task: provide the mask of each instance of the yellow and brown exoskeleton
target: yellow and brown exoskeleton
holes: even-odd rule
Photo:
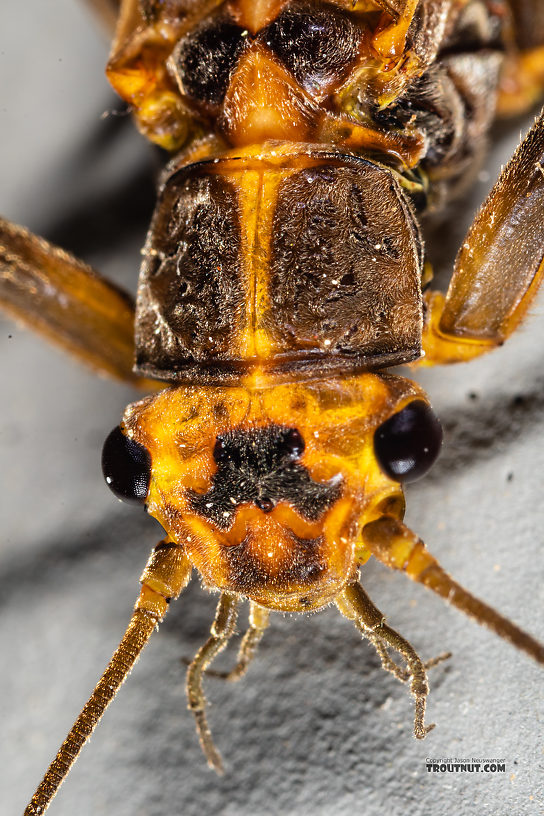
[[[206,759],[218,772],[223,767],[207,726],[201,677],[233,632],[240,599],[250,602],[250,624],[230,678],[242,677],[267,625],[269,610],[306,612],[334,603],[375,647],[385,668],[407,683],[415,700],[415,736],[422,739],[431,727],[424,722],[428,666],[405,639],[391,628],[358,582],[359,569],[373,556],[426,586],[542,663],[544,647],[454,582],[404,523],[403,483],[425,474],[440,450],[442,431],[423,390],[409,379],[382,372],[386,367],[418,361],[429,364],[470,360],[503,343],[523,317],[541,279],[544,241],[544,116],[538,120],[489,195],[460,250],[446,297],[432,290],[417,215],[443,205],[474,175],[497,104],[505,113],[529,107],[544,87],[544,15],[539,0],[229,0],[124,0],[121,7],[107,76],[132,107],[139,129],[173,155],[161,179],[157,206],[146,242],[136,304],[77,260],[8,222],[1,222],[1,305],[99,371],[159,393],[131,405],[103,448],[105,479],[118,497],[142,503],[167,531],[143,572],[141,593],[122,642],[27,808],[27,815],[43,812],[167,608],[187,584],[193,566],[220,598],[210,637],[188,668],[187,691]]]

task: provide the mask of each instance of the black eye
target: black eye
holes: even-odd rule
[[[102,469],[105,480],[109,487],[117,498],[132,503],[144,504],[148,493],[151,475],[151,456],[144,446],[126,436],[118,425],[109,435],[104,444],[102,454]]]
[[[374,449],[379,465],[386,475],[397,481],[406,482],[418,479],[430,469],[437,457],[441,446],[443,434],[440,423],[430,406],[419,399],[407,405],[404,409],[391,417],[378,428],[374,436]]]

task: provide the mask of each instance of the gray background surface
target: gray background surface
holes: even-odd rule
[[[379,607],[425,658],[450,648],[454,659],[432,672],[428,719],[438,725],[423,743],[412,739],[412,703],[404,687],[380,669],[377,657],[333,608],[311,617],[276,617],[249,674],[238,686],[206,681],[211,726],[228,770],[220,780],[205,766],[185,704],[183,656],[192,656],[207,635],[216,602],[193,581],[154,638],[52,806],[51,814],[156,816],[209,814],[275,816],[378,814],[538,814],[542,808],[542,673],[532,662],[403,577],[371,563],[364,571],[363,583]],[[138,591],[137,578],[161,530],[138,510],[117,503],[102,482],[98,460],[103,440],[135,395],[121,386],[97,380],[36,338],[0,318],[1,370],[0,466],[2,474],[0,576],[0,801],[0,813],[19,815],[120,639]],[[99,117],[116,103],[102,74],[108,48],[87,10],[71,0],[27,0],[0,6],[0,212],[73,249],[103,272],[134,290],[146,223],[153,155],[129,125]],[[409,488],[407,521],[459,581],[536,635],[543,630],[542,548],[543,364],[544,298],[540,295],[522,329],[502,350],[469,365],[419,374],[447,431],[443,456],[429,477]],[[425,757],[504,757],[506,774],[427,774]],[[484,176],[454,218],[438,230],[442,265],[447,266],[475,207],[488,186]],[[488,165],[493,176],[511,152],[520,132],[518,123],[503,132]]]

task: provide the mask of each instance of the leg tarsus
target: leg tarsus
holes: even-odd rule
[[[251,662],[254,657],[259,644],[269,623],[269,610],[251,603],[250,608],[250,624],[243,637],[239,649],[237,663],[230,671],[218,671],[211,669],[206,669],[204,673],[207,677],[212,677],[231,682],[236,682],[244,676],[248,669]],[[191,661],[186,658],[182,658],[182,663],[189,667]]]
[[[244,635],[241,642],[238,654],[238,659],[236,664],[229,672],[221,672],[207,671],[207,675],[218,677],[230,682],[235,682],[242,678],[246,673],[267,627],[269,622],[269,610],[251,603],[250,609],[249,626]]]
[[[367,630],[363,633],[372,644],[381,660],[382,668],[395,676],[400,682],[405,683],[410,679],[411,675],[410,671],[406,668],[398,665],[393,659],[387,650],[387,646],[380,638],[377,632]],[[426,671],[447,660],[452,656],[450,652],[445,652],[424,662],[423,666]]]
[[[188,706],[195,718],[197,731],[201,745],[209,766],[221,776],[224,771],[221,757],[214,744],[205,714],[206,701],[202,688],[202,677],[207,667],[217,655],[225,647],[235,628],[237,616],[238,598],[230,593],[222,593],[217,607],[215,619],[211,631],[211,636],[198,652],[188,667],[186,685],[188,701]]]
[[[434,667],[439,664],[448,660],[452,657],[452,652],[444,652],[424,662],[424,666],[425,670],[429,670],[429,669]]]
[[[368,637],[375,646],[381,658],[386,655],[384,668],[399,677],[398,668],[386,652],[386,645],[392,647],[402,655],[407,665],[407,679],[411,678],[410,691],[415,700],[414,735],[417,739],[423,739],[435,724],[425,725],[424,719],[427,695],[429,691],[425,666],[409,642],[385,623],[384,617],[374,605],[359,583],[355,582],[346,587],[336,601],[338,608],[344,616],[353,621],[363,636]],[[384,646],[376,647],[376,641],[381,641]]]

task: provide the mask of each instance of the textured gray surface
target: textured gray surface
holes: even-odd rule
[[[217,779],[203,761],[185,705],[182,656],[191,656],[207,636],[215,600],[201,591],[196,579],[173,608],[55,801],[51,814],[157,815],[182,814],[334,815],[349,814],[538,814],[542,803],[542,673],[527,659],[402,577],[371,564],[362,575],[365,587],[390,620],[426,658],[450,648],[453,660],[432,672],[428,719],[438,726],[422,744],[411,738],[412,705],[404,687],[380,669],[376,657],[334,609],[306,618],[275,616],[256,662],[240,685],[226,686],[213,678],[207,681],[211,726],[228,768],[225,778]],[[20,329],[0,319],[2,398],[0,445],[2,484],[0,579],[1,716],[0,765],[1,814],[19,814],[121,637],[138,590],[137,577],[160,530],[137,510],[116,503],[101,482],[99,448],[133,394],[118,386],[97,380]],[[541,350],[544,324],[542,295],[520,332],[501,351],[469,365],[420,375],[448,432],[443,456],[429,477],[408,490],[408,521],[458,580],[535,634],[542,633],[542,488],[544,376]],[[86,12],[70,0],[50,4],[29,0],[0,8],[0,130],[2,137],[0,212],[47,235],[70,233],[88,261],[134,290],[145,224],[135,215],[133,231],[114,227],[127,221],[118,205],[120,188],[150,156],[129,126],[99,150],[90,137],[108,126],[99,114],[113,103],[101,74],[107,50]],[[504,757],[506,774],[426,774],[425,757]],[[516,127],[503,135],[490,163],[493,174],[517,141]],[[439,242],[452,246],[462,238],[462,228],[448,224],[439,231]],[[84,203],[95,199],[103,218],[90,217],[85,231]],[[466,224],[471,202],[461,206]],[[481,198],[486,183],[481,182],[474,196]]]

